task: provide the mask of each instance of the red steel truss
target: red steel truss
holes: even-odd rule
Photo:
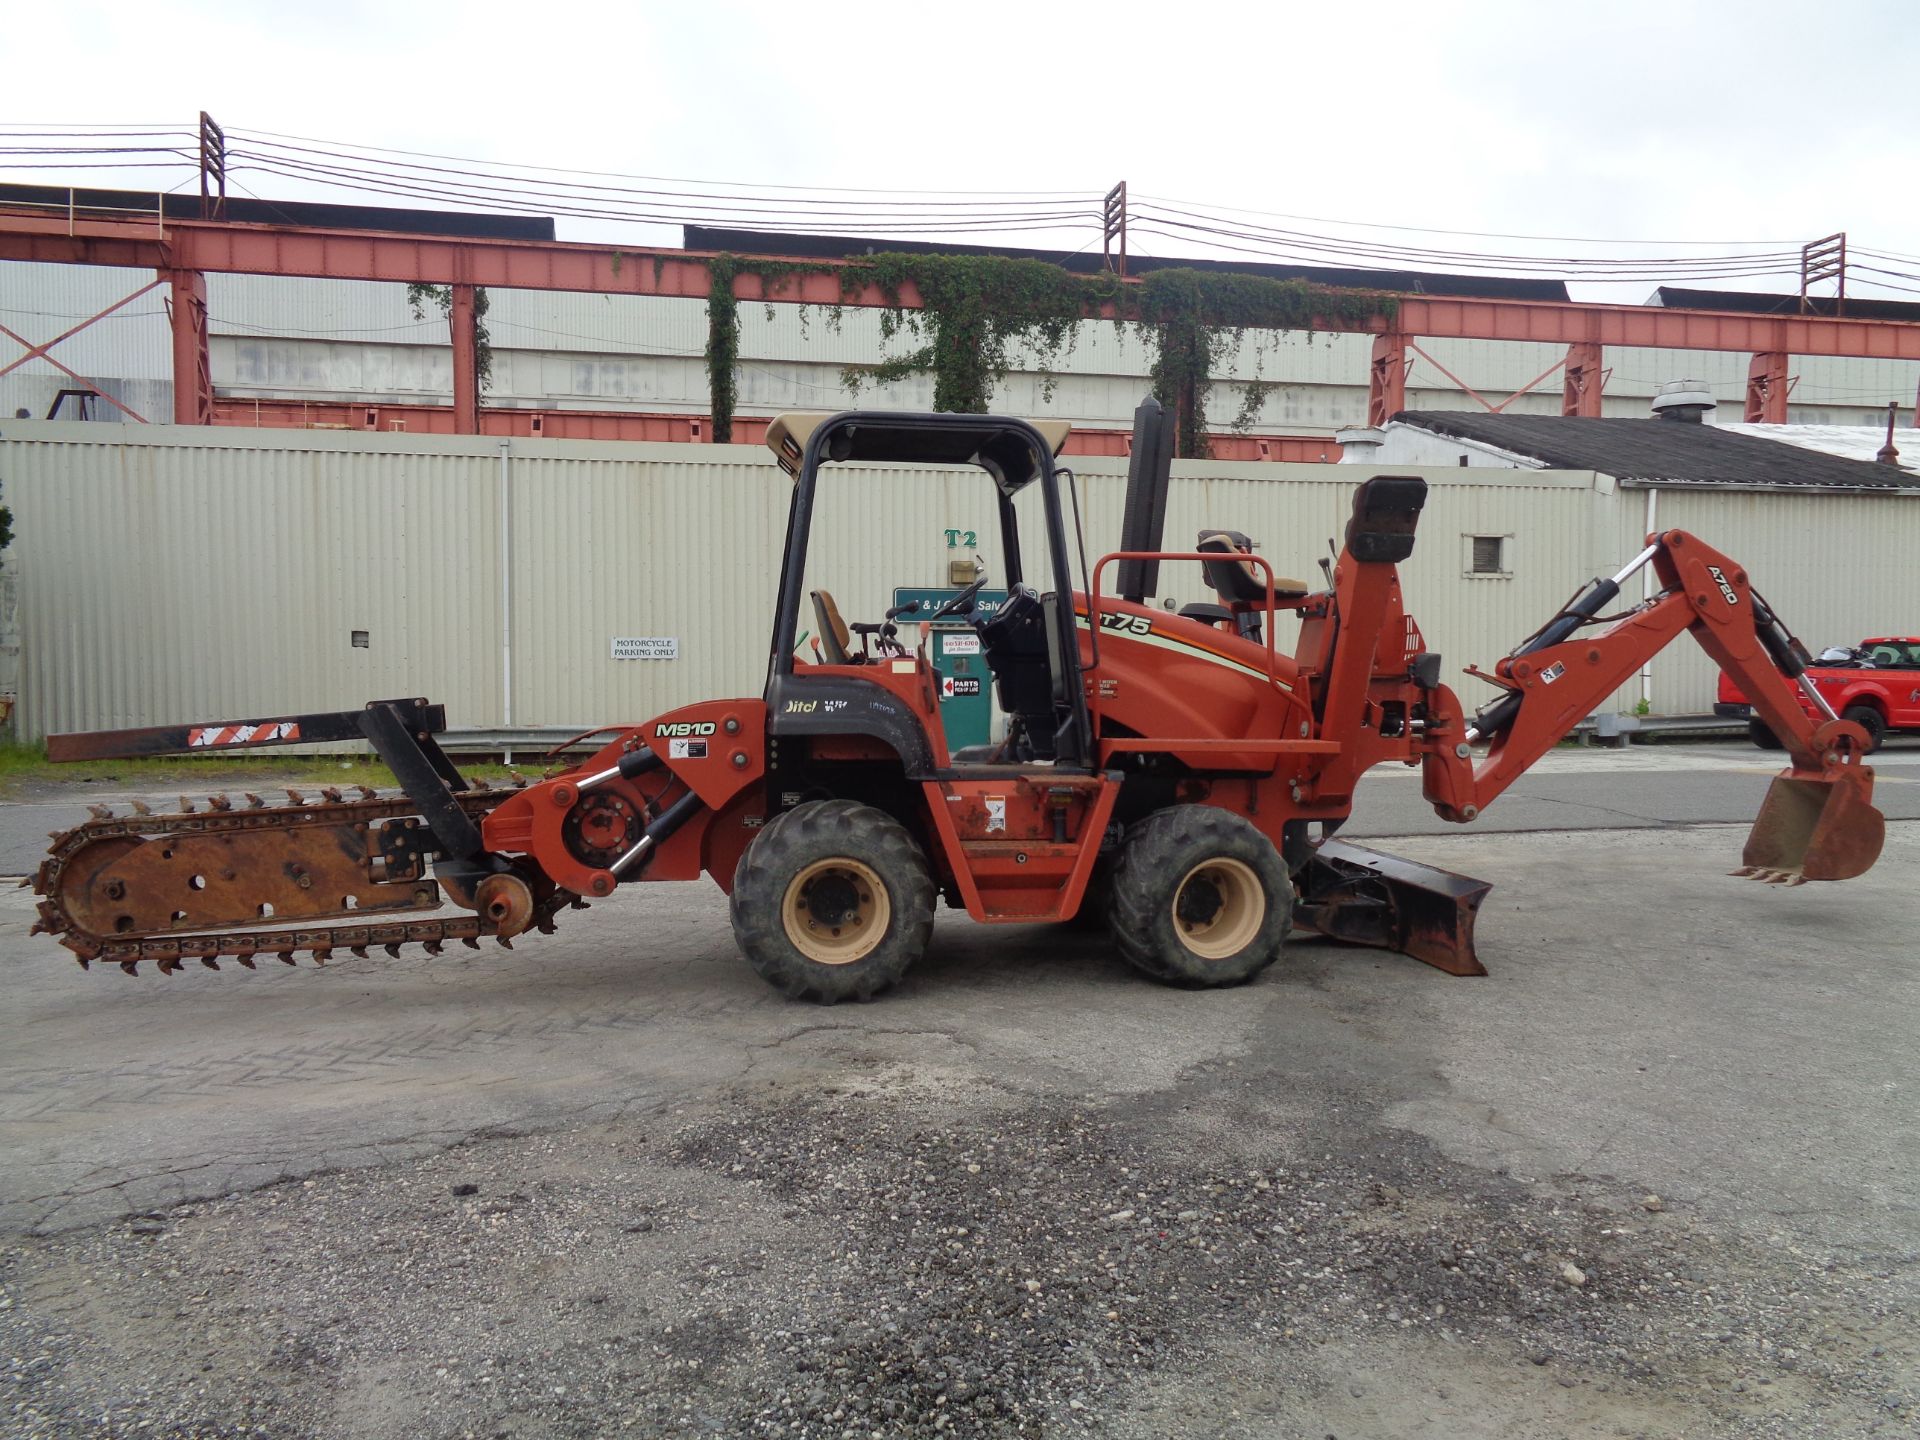
[[[0,209],[0,259],[106,265],[153,271],[171,284],[175,333],[175,421],[194,424],[237,411],[234,405],[214,403],[205,362],[205,272],[451,285],[455,330],[465,326],[469,344],[455,344],[456,396],[452,418],[456,433],[478,433],[483,425],[470,344],[473,286],[705,299],[710,283],[707,253],[562,242],[433,236],[205,221],[86,219],[21,209]],[[1376,334],[1369,386],[1369,422],[1378,425],[1404,405],[1407,353],[1415,337],[1524,341],[1568,346],[1562,410],[1570,414],[1597,414],[1604,346],[1743,352],[1757,357],[1748,411],[1775,423],[1785,418],[1785,357],[1798,355],[1920,360],[1920,324],[1805,314],[1767,315],[1608,304],[1403,296],[1393,321],[1316,321],[1318,328]],[[734,296],[751,302],[920,306],[920,296],[910,283],[892,296],[871,285],[843,288],[833,262],[793,260],[801,269],[775,282],[744,272],[733,279]],[[1265,442],[1277,459],[1290,441]]]

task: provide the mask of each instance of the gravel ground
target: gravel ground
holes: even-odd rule
[[[26,939],[24,892],[0,898],[0,1124],[1,1436],[451,1440],[455,1437],[1255,1437],[1270,1440],[1472,1440],[1476,1437],[1840,1437],[1920,1435],[1920,1203],[1910,899],[1920,828],[1896,824],[1880,867],[1847,887],[1764,888],[1725,879],[1727,831],[1490,836],[1394,843],[1417,857],[1500,879],[1480,925],[1493,976],[1467,983],[1391,958],[1308,940],[1249,988],[1196,994],[1144,983],[1097,936],[939,921],[933,952],[896,995],[831,1012],[780,1002],[737,958],[717,891],[669,885],[642,910],[597,905],[541,950],[140,981],[79,972]]]
[[[1766,1235],[1736,1237],[1614,1178],[1562,1175],[1529,1184],[1444,1161],[1418,1140],[1367,1122],[1384,1097],[1336,1087],[1314,1096],[1275,1092],[1281,1076],[1239,1063],[1204,1066],[1149,1104],[1014,1104],[995,1088],[878,1060],[835,1083],[748,1083],[711,1103],[559,1136],[496,1136],[402,1167],[332,1173],[7,1248],[1,1327],[11,1365],[10,1436],[593,1436],[616,1432],[792,1437],[1072,1435],[1912,1435],[1920,1413],[1914,1324],[1895,1278],[1913,1255],[1859,1262]]]

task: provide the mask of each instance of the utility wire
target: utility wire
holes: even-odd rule
[[[748,184],[499,161],[318,139],[263,130],[228,130],[228,173],[250,172],[307,185],[447,206],[635,224],[746,227],[776,235],[854,230],[872,238],[1065,232],[1080,238],[1101,223],[1102,192],[1068,190],[998,191]],[[1801,251],[1790,242],[1751,240],[1607,240],[1594,237],[1520,234],[1350,221],[1136,194],[1130,197],[1129,233],[1268,261],[1345,268],[1530,276],[1608,283],[1662,283],[1790,277],[1798,273]],[[0,162],[16,170],[198,167],[199,132],[157,124],[91,125],[18,122],[0,126]],[[1375,235],[1332,234],[1299,226],[1606,248],[1641,247],[1642,254],[1545,254],[1413,244]],[[1920,266],[1920,256],[1853,246],[1849,267],[1870,288],[1920,293],[1894,281],[1920,281],[1920,272],[1852,262],[1855,256],[1893,266]],[[1692,254],[1643,253],[1655,247],[1678,246]]]

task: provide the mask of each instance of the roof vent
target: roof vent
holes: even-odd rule
[[[1708,410],[1715,408],[1716,402],[1707,383],[1697,380],[1685,379],[1665,383],[1659,386],[1651,403],[1655,418],[1684,423],[1700,424]]]

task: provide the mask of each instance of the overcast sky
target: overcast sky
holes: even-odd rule
[[[6,121],[190,123],[203,107],[228,126],[488,159],[758,184],[1097,191],[1124,177],[1136,193],[1318,217],[1471,230],[1661,242],[1633,253],[1685,254],[1675,241],[1761,241],[1784,249],[1843,228],[1859,246],[1920,256],[1920,4],[1912,0],[1418,4],[1159,3],[1151,6],[1019,4],[377,4],[88,4],[12,6],[7,28]],[[673,231],[621,232],[563,220],[561,237],[677,243]],[[355,199],[273,176],[238,177],[268,197]],[[74,171],[73,179],[160,187],[145,177]],[[1423,244],[1501,248],[1494,241],[1375,235]],[[1136,251],[1201,253],[1190,246],[1138,237]],[[1639,301],[1645,282],[1580,295]],[[62,172],[0,170],[9,179],[66,180]],[[1538,241],[1507,245],[1532,254],[1575,249]]]

